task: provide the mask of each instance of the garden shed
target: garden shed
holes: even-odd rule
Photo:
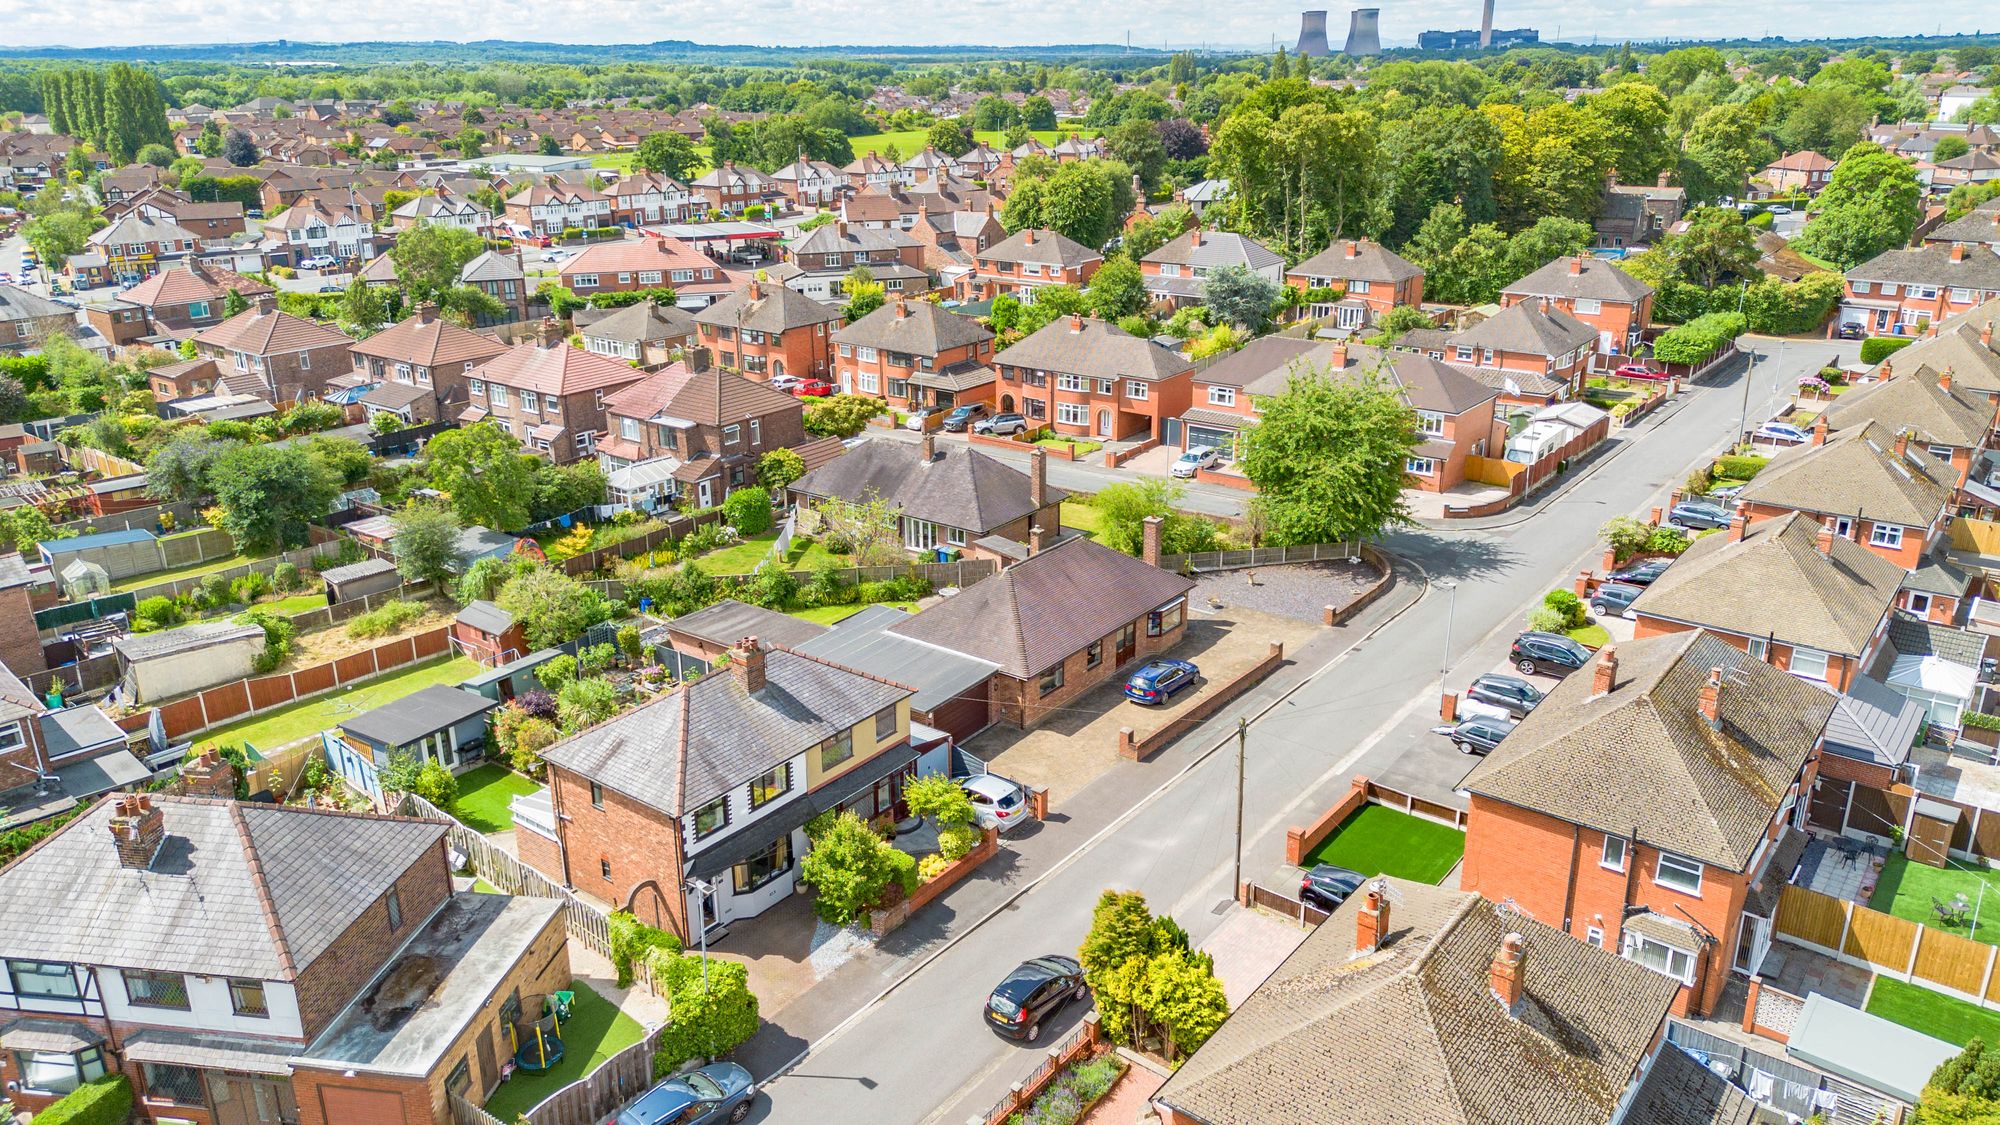
[[[330,603],[340,603],[399,588],[402,583],[395,563],[386,559],[372,558],[355,563],[327,569],[321,573]]]
[[[155,533],[135,528],[76,536],[37,544],[37,550],[43,564],[59,575],[74,560],[81,559],[100,565],[112,581],[162,570],[162,556]]]
[[[112,643],[122,665],[120,689],[126,703],[139,704],[174,698],[247,677],[266,642],[262,626],[225,622],[191,624],[167,631],[129,635]]]
[[[496,701],[455,686],[435,684],[341,722],[340,727],[349,744],[367,750],[379,767],[395,754],[407,754],[420,761],[435,760],[454,770],[468,769],[483,760],[488,714],[498,706]]]

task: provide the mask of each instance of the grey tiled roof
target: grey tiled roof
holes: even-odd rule
[[[2000,255],[1992,245],[1939,244],[1915,249],[1889,250],[1847,271],[1847,276],[1851,281],[1882,282],[1970,288],[1984,290],[2000,290]],[[1964,251],[1963,259],[1954,262],[1952,254],[1955,247]]]
[[[1237,265],[1246,266],[1254,270],[1283,265],[1283,258],[1256,241],[1240,234],[1200,230],[1182,233],[1143,258],[1142,262],[1212,268]]]
[[[1911,372],[1926,366],[1936,371],[1953,370],[1955,384],[1962,382],[1970,389],[1982,394],[1991,391],[2000,391],[2000,353],[1981,341],[1982,331],[1987,324],[2000,318],[2000,299],[1993,299],[1941,325],[1936,336],[1921,338],[1897,351],[1877,365],[1876,372],[1886,365],[1893,371]]]
[[[1817,546],[1821,525],[1809,516],[1793,513],[1751,524],[1740,542],[1729,542],[1727,531],[1697,538],[1684,553],[1632,606],[1635,613],[1854,656],[1865,650],[1897,594],[1904,573],[1897,565],[1850,539],[1834,536],[1830,554],[1821,554]]]
[[[514,615],[489,600],[480,599],[469,603],[456,614],[456,620],[488,634],[496,635],[504,633],[514,625]]]
[[[934,357],[942,351],[993,339],[993,334],[976,320],[941,308],[928,302],[899,299],[885,304],[833,334],[834,343],[867,346],[916,355]]]
[[[1593,695],[1596,661],[1564,680],[1461,784],[1469,792],[1611,834],[1635,833],[1640,842],[1736,872],[1745,871],[1786,791],[1810,755],[1834,708],[1833,694],[1750,656],[1704,631],[1692,631],[1617,643],[1617,679],[1609,693]],[[1698,709],[1699,696],[1715,668],[1723,669],[1719,731],[1711,728]]]
[[[1475,408],[1498,396],[1466,370],[1417,352],[1383,349],[1370,346],[1269,336],[1256,339],[1218,364],[1195,375],[1198,383],[1242,387],[1251,395],[1270,396],[1281,394],[1290,376],[1318,371],[1350,377],[1372,372],[1400,388],[1407,403],[1415,408],[1455,415]],[[1237,426],[1254,424],[1254,418],[1238,418]],[[1341,365],[1335,369],[1335,357],[1341,357]]]
[[[1653,289],[1608,260],[1589,257],[1577,258],[1558,258],[1504,288],[1503,295],[1565,297],[1605,300],[1624,303],[1635,302],[1651,294]]]
[[[1062,541],[891,627],[893,632],[995,664],[1015,679],[1028,679],[1161,606],[1186,595],[1194,582],[1081,537]]]
[[[107,799],[0,873],[0,957],[27,957],[122,967],[285,980],[307,967],[403,873],[443,839],[444,824],[277,806],[185,799],[156,793],[152,798],[164,814],[168,840],[148,870],[122,867],[107,829],[116,803]]]
[[[1785,1116],[1762,1106],[1678,1047],[1665,1043],[1659,1050],[1625,1120],[1646,1125],[1783,1125]]]
[[[699,324],[736,328],[741,318],[741,326],[749,330],[776,333],[803,326],[831,322],[837,324],[842,318],[841,309],[821,302],[780,284],[753,282],[749,286],[728,295],[696,313],[694,318]]]
[[[753,696],[745,692],[733,668],[711,673],[654,701],[555,744],[544,752],[545,759],[674,817],[701,806],[910,695],[910,689],[807,656],[776,648],[766,652],[766,687]]]
[[[728,647],[746,637],[755,636],[765,643],[785,648],[799,648],[827,631],[826,626],[732,599],[724,599],[705,608],[671,620],[667,629]]]
[[[1449,338],[1449,344],[1536,355],[1560,356],[1595,343],[1599,336],[1595,329],[1558,308],[1543,308],[1539,301],[1521,301]]]
[[[446,684],[434,684],[353,717],[341,720],[339,725],[346,732],[388,747],[402,746],[498,707],[498,702],[462,688]]]
[[[1287,276],[1326,277],[1341,281],[1360,280],[1393,283],[1421,275],[1424,270],[1372,240],[1343,240],[1333,244],[1321,252],[1286,270]]]
[[[1891,616],[1888,638],[1899,656],[1936,656],[1967,668],[1979,669],[1984,653],[1984,635],[1948,625],[1921,619],[1899,610]]]
[[[198,651],[255,636],[262,637],[264,629],[254,624],[225,622],[191,624],[174,629],[126,636],[114,642],[113,648],[129,662],[150,659],[167,655]]]
[[[1144,380],[1163,380],[1193,369],[1193,364],[1182,355],[1102,320],[1091,318],[1060,317],[997,354],[993,361],[1004,365],[1082,375],[1094,378],[1134,378]]]
[[[1503,1122],[1542,1125],[1600,1125],[1611,1118],[1666,1017],[1678,982],[1470,893],[1390,879],[1389,941],[1372,953],[1355,954],[1356,917],[1366,897],[1356,893],[1272,973],[1158,1092],[1156,1100],[1210,1125],[1481,1125]],[[1509,932],[1524,937],[1522,1002],[1510,1012],[1491,992],[1490,965]]]
[[[936,458],[926,464],[917,446],[887,441],[869,441],[806,475],[790,487],[805,496],[861,502],[873,495],[888,501],[902,514],[982,535],[1037,510],[1032,498],[1030,477],[1006,463],[968,447],[951,446],[938,449]],[[1051,503],[1067,497],[1066,491],[1049,487],[1043,503]]]
[[[1825,732],[1827,750],[1846,756],[1885,765],[1898,765],[1906,760],[1926,714],[1924,705],[1896,692],[1881,682],[1862,674],[1851,681],[1845,694],[1839,697]]]
[[[1805,444],[1782,450],[1742,490],[1739,502],[1830,515],[1856,516],[1923,530],[1936,521],[1956,486],[1957,474],[1948,464],[1937,461],[1918,443],[1908,443],[1900,457],[1895,451],[1896,435],[1887,425],[1867,420],[1853,427],[1833,433],[1821,445]]]
[[[993,261],[1052,264],[1073,268],[1093,260],[1101,260],[1102,254],[1051,230],[1019,231],[976,255],[982,261]]]
[[[648,300],[614,311],[579,330],[587,338],[603,339],[624,343],[642,343],[694,336],[695,324],[693,314],[674,305],[662,305],[654,300]]]
[[[1872,420],[1881,424],[1891,432],[1912,431],[1922,442],[1973,448],[1980,446],[1993,427],[1995,408],[1984,392],[1971,390],[1958,381],[1954,370],[1951,388],[1941,387],[1941,372],[1928,366],[1895,365],[1891,379],[1853,389],[1834,400],[1825,413],[1830,428],[1841,431]]]
[[[321,576],[325,581],[336,584],[395,570],[395,563],[389,559],[371,558],[356,563],[327,569],[321,572]]]

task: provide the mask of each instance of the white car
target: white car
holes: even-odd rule
[[[327,255],[319,255],[302,259],[299,263],[300,268],[315,270],[324,270],[332,268],[336,263],[336,259]]]
[[[927,428],[927,421],[933,412],[929,410],[919,410],[908,415],[903,426],[908,430],[921,433]]]
[[[557,250],[551,250],[542,255],[542,261],[547,262],[560,262],[564,260],[567,255],[563,251]]]
[[[1170,474],[1177,478],[1193,478],[1199,469],[1214,468],[1221,460],[1216,449],[1209,446],[1194,446],[1187,449],[1173,464],[1170,469]]]
[[[807,382],[803,377],[789,375],[774,375],[769,380],[768,384],[772,389],[788,393]]]
[[[959,784],[966,792],[974,805],[979,827],[994,827],[1005,833],[1030,819],[1026,793],[1017,783],[994,774],[983,774],[960,779]]]

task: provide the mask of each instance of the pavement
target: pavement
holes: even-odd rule
[[[1613,516],[1645,512],[1736,433],[1744,412],[1771,408],[1836,345],[1818,340],[1808,347],[1752,338],[1744,346],[1764,362],[1722,371],[1624,433],[1616,453],[1595,458],[1524,509],[1476,527],[1399,529],[1383,541],[1401,559],[1390,594],[1297,654],[1280,673],[1147,763],[1121,763],[1078,792],[1054,818],[1006,841],[995,874],[967,880],[891,937],[894,968],[846,981],[836,974],[789,1005],[737,1055],[762,1079],[783,1068],[759,1100],[753,1121],[960,1122],[983,1110],[1040,1061],[1041,1049],[998,1039],[978,1017],[990,985],[1024,956],[1077,947],[1099,892],[1112,887],[1138,890],[1203,943],[1231,913],[1236,803],[1235,724],[1249,718],[1244,775],[1243,876],[1258,879],[1282,865],[1285,829],[1333,804],[1356,774],[1388,779],[1423,797],[1449,800],[1470,763],[1430,731],[1440,689],[1500,663],[1528,608],[1602,555],[1596,530]],[[1043,1034],[1060,1037],[1084,1014],[1078,1004]]]

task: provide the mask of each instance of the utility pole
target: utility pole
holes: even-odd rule
[[[1450,664],[1450,645],[1453,620],[1455,616],[1455,595],[1458,584],[1451,579],[1440,579],[1438,583],[1449,592],[1447,624],[1444,634],[1444,645],[1441,657],[1440,677],[1442,682],[1448,672]]]
[[[1234,877],[1232,884],[1232,898],[1240,894],[1242,885],[1241,870],[1242,863],[1245,760],[1245,751],[1247,735],[1247,720],[1240,716],[1237,737],[1236,808]]]

